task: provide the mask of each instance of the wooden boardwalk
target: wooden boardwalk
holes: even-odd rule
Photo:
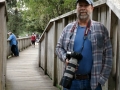
[[[6,90],[60,90],[52,85],[52,81],[46,74],[45,76],[42,69],[38,67],[38,46],[34,47],[36,48],[30,47],[25,50],[21,52],[20,51],[20,56],[18,57],[14,57],[7,60],[6,75]]]

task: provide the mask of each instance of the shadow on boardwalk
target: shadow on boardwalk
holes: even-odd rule
[[[38,46],[34,47],[36,48],[30,47],[25,50],[21,52],[20,51],[20,56],[18,57],[14,57],[7,60],[6,75],[6,90],[60,90],[52,85],[52,80],[50,80],[50,79],[46,74],[45,76],[42,69],[38,67]]]

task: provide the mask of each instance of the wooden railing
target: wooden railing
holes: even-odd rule
[[[6,51],[7,43],[6,42],[7,38],[6,29],[7,31],[6,26],[7,16],[7,12],[5,4],[5,0],[0,0],[0,90],[5,90],[5,86],[6,80],[5,82],[6,74]]]
[[[21,38],[17,38],[18,44],[18,50],[21,51],[31,45],[31,42],[30,37],[25,37]],[[8,57],[12,54],[9,40],[7,40],[7,57]]]
[[[56,44],[61,33],[64,27],[70,22],[72,22],[76,20],[76,11],[74,10],[72,11],[67,13],[56,18],[52,19],[51,19],[41,36],[39,46],[39,66],[43,68],[45,74],[48,74],[53,81],[53,85],[59,85],[60,80],[63,74],[63,64],[58,58],[55,53],[55,50]],[[116,4],[112,2],[115,0],[98,0],[98,1],[94,3],[94,10],[92,16],[93,20],[99,21],[100,22],[104,24],[107,28],[109,32],[109,36],[110,36],[113,48],[113,68],[109,79],[105,85],[104,87],[103,85],[103,90],[119,90],[120,88],[120,77],[119,79],[120,71],[119,72],[120,65],[120,61],[119,63],[120,57],[120,21],[120,9],[118,8],[120,4],[116,5]],[[117,0],[116,0],[116,1],[120,2]]]

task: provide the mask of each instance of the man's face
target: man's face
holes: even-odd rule
[[[87,1],[79,1],[77,4],[76,8],[77,10],[77,18],[80,20],[86,20],[90,18],[90,14],[91,14],[93,10],[93,6],[87,3]]]

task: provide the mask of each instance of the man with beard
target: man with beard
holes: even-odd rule
[[[70,23],[64,28],[62,33],[58,41],[56,48],[56,53],[60,60],[64,62],[66,66],[68,65],[70,57],[69,57],[66,55],[67,51],[72,52],[76,52],[82,55],[84,57],[80,60],[78,60],[78,65],[75,72],[71,87],[69,88],[71,89],[64,88],[64,90],[102,90],[102,87],[100,86],[104,85],[108,78],[110,74],[112,66],[112,47],[109,36],[108,31],[104,25],[99,22],[98,22],[91,20],[90,15],[93,11],[93,1],[91,0],[77,0],[76,2],[77,20],[74,22]],[[71,73],[70,71],[69,73]]]

